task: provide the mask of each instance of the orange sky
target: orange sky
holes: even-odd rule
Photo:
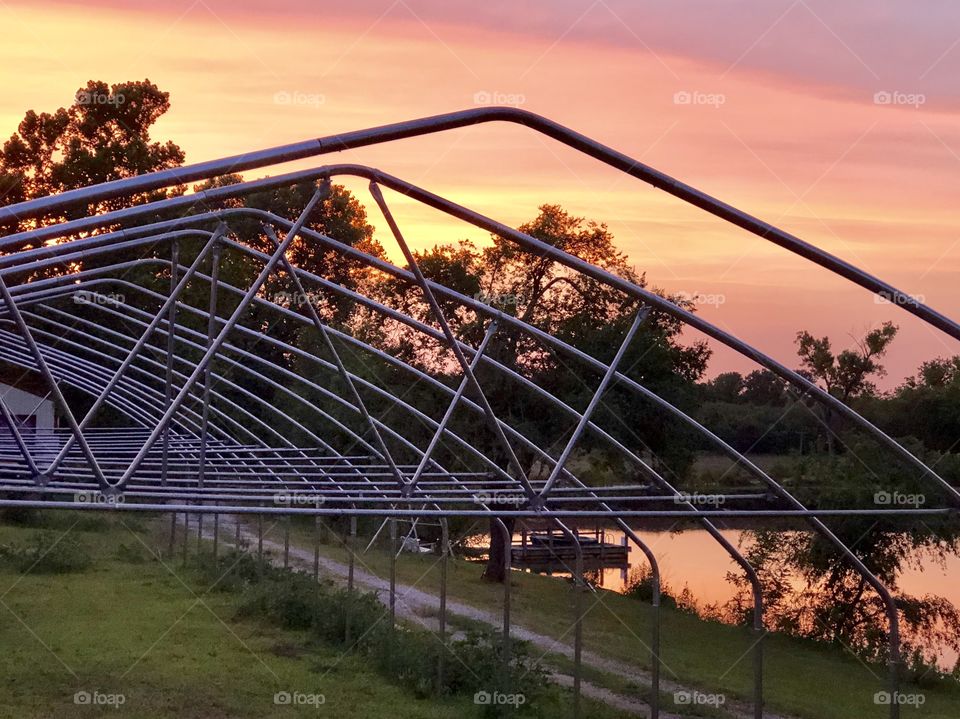
[[[155,136],[179,142],[193,162],[332,133],[474,106],[477,98],[496,95],[583,132],[867,269],[951,316],[960,316],[955,280],[960,267],[960,128],[956,79],[960,65],[960,12],[948,3],[929,3],[920,17],[908,2],[834,4],[799,0],[721,4],[697,0],[668,3],[540,1],[456,4],[435,0],[357,1],[350,4],[281,0],[267,4],[218,0],[153,3],[142,2],[24,3],[1,0],[0,133],[11,133],[27,107],[47,111],[71,102],[73,92],[90,78],[114,82],[148,77],[171,94],[172,110],[157,125]],[[793,366],[793,338],[799,327],[834,337],[838,345],[884,319],[898,320],[903,332],[887,361],[893,385],[928,357],[959,353],[957,343],[861,290],[680,202],[519,127],[482,126],[336,156],[382,168],[515,226],[533,216],[542,202],[559,202],[572,212],[608,222],[620,246],[657,286],[723,301],[701,306],[703,316]],[[415,246],[482,237],[433,213],[394,200],[402,226]],[[710,371],[752,368],[726,351],[718,351]],[[877,92],[899,93],[891,105],[874,102]]]

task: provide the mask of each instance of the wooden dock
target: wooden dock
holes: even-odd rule
[[[511,561],[513,567],[530,569],[534,571],[562,571],[568,567],[572,567],[576,559],[575,545],[571,538],[557,532],[521,532],[519,542],[515,539],[511,549]],[[604,568],[616,568],[627,569],[630,547],[623,544],[608,543],[602,530],[588,534],[577,534],[583,555],[584,570]]]

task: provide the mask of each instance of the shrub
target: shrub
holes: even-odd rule
[[[83,571],[91,566],[92,558],[86,548],[68,537],[56,536],[45,532],[34,536],[32,543],[24,545],[0,545],[0,559],[21,572],[57,574]]]
[[[523,692],[529,701],[546,690],[546,674],[540,665],[531,659],[527,644],[518,640],[511,643],[510,661],[506,662],[499,636],[492,632],[471,631],[463,638],[443,643],[426,631],[391,626],[387,616],[388,610],[374,593],[339,588],[326,581],[318,582],[307,574],[277,568],[264,559],[234,551],[216,560],[207,559],[201,568],[202,576],[219,590],[239,593],[238,613],[243,616],[264,618],[287,629],[305,630],[319,641],[339,645],[349,644],[370,659],[380,673],[422,697],[444,694],[468,695],[497,688],[501,691]],[[441,659],[444,663],[443,684],[438,684],[438,667]]]

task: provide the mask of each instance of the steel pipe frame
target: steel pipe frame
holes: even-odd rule
[[[801,256],[875,293],[880,294],[956,339],[960,339],[960,325],[896,288],[794,236],[714,198],[651,167],[553,121],[528,111],[509,107],[492,107],[460,111],[319,138],[230,157],[113,181],[0,208],[0,222],[16,221],[36,217],[73,206],[182,184],[231,172],[235,173],[276,164],[490,122],[509,122],[518,124],[548,136],[580,152],[653,186]],[[200,194],[203,200],[209,192]]]
[[[180,281],[174,293],[168,298],[150,326],[137,342],[105,388],[103,392],[95,401],[79,425],[80,434],[95,416],[99,408],[119,381],[142,347],[146,345],[153,330],[160,323],[161,318],[184,290],[192,276],[216,241],[218,235],[222,233],[222,226],[217,230],[197,257],[191,267]],[[73,444],[68,440],[49,467],[48,472],[55,472],[57,467]],[[106,486],[105,480],[101,480],[101,490],[107,492],[122,491],[122,477],[120,485]],[[168,408],[166,415],[172,414]]]
[[[112,312],[114,310],[107,310]],[[274,409],[273,407],[274,411],[276,411],[275,407]],[[100,305],[98,305],[96,306],[100,307]],[[308,431],[308,433],[312,435],[312,433],[309,433]],[[319,442],[319,438],[317,438],[318,440]],[[74,286],[75,288],[75,285]]]
[[[654,306],[740,352],[811,395],[820,403],[828,405],[870,433],[908,462],[939,483],[955,500],[960,501],[960,494],[912,454],[858,414],[801,376],[734,337],[658,296],[552,247],[399,179],[362,166],[347,165],[328,167],[247,183],[245,188],[230,186],[206,192],[204,198],[211,199],[237,196],[259,189],[281,186],[290,182],[327,177],[333,174],[353,174],[388,186],[435,208],[482,228],[539,250],[568,266],[642,299],[646,298]],[[132,219],[157,210],[155,206],[196,205],[194,196],[171,199],[105,214],[97,217],[63,223],[53,230],[35,230],[10,237],[47,240],[69,231],[101,226],[107,220]],[[167,220],[164,225],[177,224]]]
[[[268,425],[262,422],[256,417],[234,403],[228,399],[224,398],[217,392],[217,396],[237,410],[244,414],[255,423],[259,423],[262,427],[279,439],[283,441],[287,441],[285,437],[277,433]],[[227,415],[223,414],[219,409],[214,408],[215,411],[243,431],[248,433],[252,438],[257,439],[255,435],[251,434],[241,425]],[[301,425],[300,429],[320,444],[325,446],[328,450],[333,451],[331,447],[318,437]],[[227,380],[222,380],[227,384],[241,392],[247,392],[244,389]],[[90,340],[99,341],[104,341],[100,338],[86,335]],[[289,421],[294,422],[294,420],[286,415],[282,415]],[[143,422],[144,426],[149,426],[149,422]],[[270,406],[275,412],[277,409]],[[254,394],[249,396],[255,398]]]
[[[898,293],[898,291],[894,290],[892,290],[891,294],[895,297],[893,298],[898,298]],[[935,478],[939,480],[939,477],[938,477],[928,469],[927,468],[927,473],[931,475]],[[922,463],[917,460],[916,464],[919,464],[920,466],[925,468],[925,467]],[[951,324],[955,330],[956,326],[955,324],[954,326],[952,322]],[[921,316],[923,315],[919,312],[913,312],[916,314],[921,314]],[[888,290],[890,289],[888,285],[886,289]],[[932,324],[936,324],[935,322],[931,322]],[[924,310],[929,309],[927,308],[923,308]],[[928,321],[930,321],[929,319],[928,317]],[[901,293],[899,293],[899,294],[903,294]],[[940,328],[943,329],[943,327]],[[114,184],[116,184],[115,182]],[[912,309],[911,311],[913,311]],[[946,329],[945,331],[947,331]],[[765,231],[766,233],[766,230]],[[942,480],[941,481],[942,483]]]
[[[405,481],[396,464],[374,421],[360,395],[335,346],[330,338],[327,325],[321,320],[311,302],[304,302],[314,327],[321,336],[328,351],[334,359],[338,374],[349,390],[354,404],[363,417],[377,444],[380,454],[388,464],[398,483],[403,484]],[[305,297],[303,286],[292,264],[286,256],[281,254],[281,263],[293,282],[299,295]],[[276,247],[281,247],[281,242],[269,226],[264,226],[265,233]],[[210,280],[212,286],[216,285],[217,279],[212,276]]]
[[[752,569],[733,547],[726,542],[719,533],[714,531],[710,532],[724,547],[729,552],[731,552],[735,560],[738,561],[747,573],[748,577],[751,579],[751,583],[754,588],[755,600],[755,604],[757,608],[757,614],[760,614],[760,589],[758,581],[756,581],[756,576]],[[635,534],[633,538],[636,542]]]
[[[760,364],[811,396],[817,401],[830,407],[868,432],[910,464],[938,483],[956,502],[960,503],[960,493],[898,443],[844,404],[798,374],[735,337],[659,296],[544,243],[397,178],[367,167],[352,165],[339,165],[248,183],[248,190],[230,186],[206,192],[203,199],[217,199],[237,196],[256,189],[280,186],[286,183],[341,174],[351,174],[385,185],[427,205],[549,256],[561,263],[650,304],[708,335]],[[61,232],[100,226],[106,217],[115,220],[141,216],[157,209],[144,205],[83,220],[77,220],[60,224]],[[195,205],[197,201],[191,196],[161,201],[153,205]],[[18,240],[48,238],[42,229],[10,236]],[[888,285],[882,284],[881,290],[894,298],[907,296]],[[960,327],[920,304],[928,312],[941,318],[960,333]]]
[[[654,655],[653,662],[654,668],[653,673],[658,679],[659,659],[658,643],[659,644],[658,632],[655,632],[654,640],[652,643],[651,650]],[[652,552],[649,551],[642,542],[639,542],[637,537],[627,527],[628,535],[634,543],[638,544],[644,552],[648,559],[653,558]],[[654,573],[658,575],[654,559],[652,566]],[[657,683],[654,683],[653,692],[657,697]],[[659,603],[655,604],[655,613],[659,611]]]
[[[499,421],[474,374],[471,364],[467,360],[413,254],[410,250],[376,182],[371,182],[369,186],[370,192],[379,207],[419,286],[435,319],[440,326],[447,346],[452,350],[465,377],[477,395],[488,425],[496,437],[498,443],[505,454],[508,466],[515,472],[517,480],[521,485],[531,502],[540,503],[532,489],[526,474],[506,436]]]

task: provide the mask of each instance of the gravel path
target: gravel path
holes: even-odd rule
[[[433,630],[438,627],[436,617],[439,611],[439,597],[415,587],[397,582],[396,611],[398,617]],[[583,664],[641,686],[649,686],[651,682],[650,672],[585,650],[581,653]],[[582,695],[605,703],[627,713],[642,717],[649,716],[649,706],[639,699],[622,695],[587,681],[581,681]],[[573,661],[574,646],[511,623],[511,636],[529,643],[544,655],[549,653],[560,654]],[[502,626],[502,616],[447,597],[447,616],[454,615],[498,628]],[[384,603],[389,601],[389,579],[381,578],[364,569],[359,556],[354,569],[354,581],[359,588],[377,592]],[[320,552],[320,570],[329,578],[346,583],[349,569],[348,565],[325,556]],[[290,564],[297,568],[312,571],[314,559],[313,548],[308,550],[290,543]],[[723,706],[724,713],[735,719],[753,719],[753,704],[729,699]],[[661,672],[661,691],[667,693],[684,692],[693,694],[694,688],[666,679]],[[264,551],[274,554],[273,562],[282,561],[283,544],[264,538]],[[547,668],[554,683],[572,687],[573,677],[554,668]],[[228,541],[236,532],[232,518],[222,517],[220,524],[222,537]],[[241,537],[255,547],[258,535],[241,525]],[[686,716],[668,712],[661,708],[661,719],[681,719]],[[791,719],[785,716],[764,711],[764,719]],[[205,531],[212,531],[211,523],[205,523]]]

